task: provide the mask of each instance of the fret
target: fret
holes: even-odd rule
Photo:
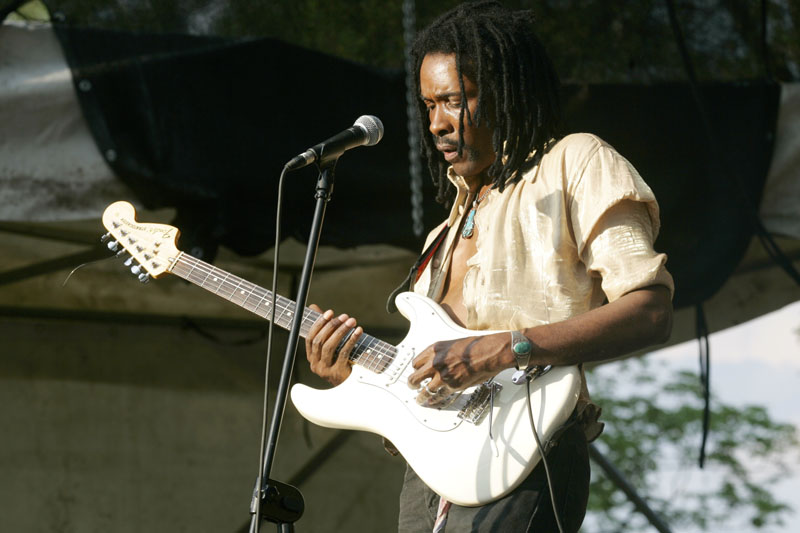
[[[235,286],[231,279],[235,280],[236,278],[233,276],[227,275],[225,279],[221,280],[220,286],[217,290],[217,294],[225,298],[234,303],[234,298],[236,294],[235,290]]]
[[[285,306],[283,306],[276,302],[275,315],[275,323],[279,325],[284,328],[288,327],[290,323],[283,318],[287,310]]]
[[[239,305],[248,310],[254,311],[248,307],[247,302],[249,298],[253,292],[254,286],[248,282],[240,278],[239,277],[240,281],[235,290],[245,297]],[[250,285],[250,288],[241,288],[244,286]]]
[[[195,265],[192,265],[191,268],[188,273],[186,277],[186,279],[189,279],[189,275],[190,277],[195,267]],[[182,254],[181,257],[182,259],[184,256],[184,254]]]
[[[368,335],[364,334],[356,343],[349,357],[349,359],[355,363],[360,364],[360,358],[364,350],[364,343],[369,343],[372,337]]]
[[[369,353],[370,357],[369,358],[369,369],[374,371],[374,369],[378,367],[377,362],[377,355],[380,351],[380,341],[376,338],[374,344],[370,348]]]
[[[227,300],[229,300],[233,297],[233,293],[230,288],[231,283],[229,280],[230,276],[231,275],[225,272],[225,277],[221,279],[217,278],[218,281],[216,293],[217,295],[221,296]]]
[[[250,300],[253,307],[251,311],[265,318],[269,317],[269,312],[271,304],[271,296],[269,297],[265,294],[260,294],[259,287],[254,286],[249,293],[254,297]],[[264,307],[263,312],[261,309],[262,305]]]
[[[309,308],[306,308],[304,311],[300,330],[303,337],[307,336],[311,328],[318,318],[321,316],[320,313],[316,312]]]
[[[286,318],[286,322],[284,327],[287,328],[291,327],[291,325],[295,315],[294,306],[287,306],[286,312],[285,314]]]
[[[393,361],[396,354],[396,349],[394,346],[387,343],[381,340],[381,349],[379,352],[380,354],[376,362],[375,372],[380,372],[386,368]]]
[[[243,303],[244,299],[240,288],[243,281],[242,279],[236,276],[230,275],[226,282],[226,283],[230,288],[231,293],[230,294],[229,301],[244,308]]]
[[[200,282],[200,286],[207,289],[208,290],[206,286],[205,285],[210,275],[213,271],[213,269],[215,268],[211,267],[206,274],[206,275],[202,282]],[[200,263],[202,262],[198,261],[199,264],[202,264]]]
[[[236,280],[236,277],[226,273],[226,277],[220,282],[220,286],[218,290],[218,294],[219,294],[227,299],[232,302],[235,295],[236,294],[235,289],[234,281]]]
[[[171,272],[186,280],[228,300],[237,305],[269,321],[272,313],[272,292],[189,255],[181,252],[174,260]],[[396,348],[389,344],[365,333],[356,343],[349,357],[352,362],[376,373],[383,372],[396,357]],[[290,329],[295,313],[296,303],[278,294],[275,299],[275,324],[285,329]],[[314,323],[320,317],[320,313],[306,307],[302,311],[300,327],[300,336],[306,337]]]
[[[379,341],[374,337],[364,335],[368,342],[361,352],[357,355],[357,359],[354,361],[366,367],[371,370],[373,344],[375,344]]]
[[[246,304],[248,298],[251,292],[244,287],[247,282],[244,280],[235,276],[232,276],[233,281],[236,281],[235,285],[232,284],[230,301],[247,310],[250,310]]]
[[[369,341],[366,346],[362,347],[362,351],[356,356],[358,364],[362,365],[375,372],[382,372],[393,361],[396,354],[396,348],[391,345],[373,337],[368,337]]]
[[[364,335],[360,342],[360,346],[358,346],[359,350],[353,350],[351,357],[353,361],[363,366],[367,366],[369,345],[370,346],[374,340],[373,336]]]
[[[270,311],[270,307],[272,304],[271,294],[265,294],[260,296],[253,312],[264,318],[269,320],[271,315]],[[258,308],[263,305],[265,309],[261,312]]]
[[[216,273],[220,271],[215,268],[215,269],[211,272],[215,274],[215,275],[213,279],[214,283],[216,283],[216,289],[214,292],[215,294],[219,294],[219,290],[220,290],[227,279],[227,273],[225,273],[226,275],[225,279],[221,280],[220,279],[216,274]]]
[[[385,350],[381,341],[377,339],[375,345],[371,351],[371,369],[374,370],[380,367],[381,355]]]

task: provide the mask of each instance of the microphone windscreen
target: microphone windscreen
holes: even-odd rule
[[[366,131],[367,135],[367,139],[364,145],[371,146],[377,144],[382,138],[384,131],[384,127],[380,119],[371,115],[363,115],[357,119],[354,125],[360,127]]]

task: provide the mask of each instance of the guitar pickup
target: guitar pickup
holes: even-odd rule
[[[393,358],[386,358],[379,370],[375,371],[381,374],[388,379],[386,386],[390,385],[396,382],[400,377],[408,364],[416,356],[414,347],[408,348],[401,344],[396,347]]]
[[[478,386],[471,394],[465,405],[458,413],[458,417],[473,424],[478,424],[487,413],[491,402],[492,396],[497,396],[504,386],[496,382],[492,381],[487,381]]]

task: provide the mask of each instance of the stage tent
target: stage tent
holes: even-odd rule
[[[295,154],[351,124],[361,113],[378,115],[387,129],[379,146],[349,151],[339,163],[310,300],[357,316],[367,331],[392,341],[402,338],[405,320],[383,310],[386,295],[403,279],[422,241],[412,230],[403,73],[361,65],[266,38],[232,39],[204,36],[146,34],[6,21],[0,29],[0,324],[4,346],[0,368],[3,439],[0,449],[5,524],[16,530],[236,530],[245,524],[257,463],[265,339],[264,321],[175,278],[139,284],[116,259],[89,263],[64,282],[72,267],[110,254],[99,241],[103,208],[114,200],[127,199],[140,209],[139,221],[172,223],[183,231],[180,248],[263,286],[270,286],[276,179],[282,165]],[[701,84],[710,130],[705,127],[688,84],[566,84],[564,94],[568,130],[597,132],[630,159],[654,189],[661,203],[663,228],[657,246],[668,254],[677,285],[675,343],[693,338],[696,309],[702,304],[711,332],[731,327],[800,299],[800,287],[763,251],[757,220],[796,266],[800,243],[800,84],[754,81]],[[377,436],[329,432],[306,423],[289,406],[274,478],[299,484],[309,510],[297,526],[312,531],[383,529],[392,525],[403,464],[386,456]],[[293,175],[288,187],[280,291],[293,294],[313,204],[314,169]],[[443,215],[426,178],[423,192],[424,226],[429,230]],[[300,359],[294,379],[320,386]],[[327,79],[324,99],[320,97],[319,79]],[[283,336],[279,336],[276,357],[282,355]]]

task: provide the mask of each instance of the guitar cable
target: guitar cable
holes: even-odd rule
[[[261,524],[261,494],[264,484],[264,471],[266,459],[267,435],[267,427],[269,420],[269,386],[273,339],[273,334],[275,321],[278,277],[278,268],[280,257],[280,243],[284,181],[288,169],[285,165],[279,177],[276,202],[275,229],[271,291],[270,314],[267,337],[267,344],[265,362],[264,391],[262,410],[262,419],[259,454],[258,470],[251,509],[251,515],[255,515],[255,520],[251,519],[250,528],[252,533],[259,533]]]
[[[531,376],[529,374],[526,378],[526,384],[528,415],[533,435],[540,452],[541,460],[544,467],[553,513],[555,518],[559,533],[564,533],[564,531],[560,518],[556,503],[552,480],[547,459],[535,425],[532,409],[530,384],[531,380]]]

